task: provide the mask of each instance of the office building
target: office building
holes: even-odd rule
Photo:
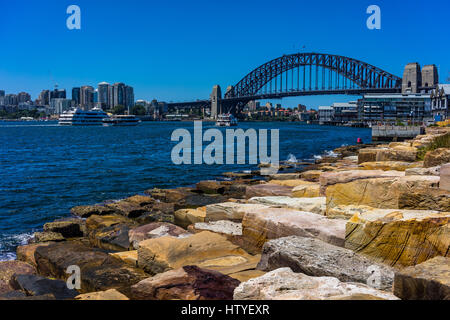
[[[94,88],[91,86],[82,86],[80,89],[80,107],[84,110],[90,110],[95,107],[94,106]]]
[[[29,102],[31,101],[31,97],[30,94],[29,94],[25,92],[22,92],[18,93],[17,97],[19,105],[21,103]]]
[[[330,123],[333,121],[334,111],[332,106],[320,106],[318,107],[319,123],[321,124],[325,124]]]
[[[111,109],[110,98],[110,87],[109,83],[106,82],[102,82],[98,84],[98,105],[104,110],[106,110]]]
[[[17,106],[18,104],[18,99],[17,95],[13,94],[8,94],[4,96],[6,97],[5,98],[4,105],[9,106]]]
[[[50,95],[49,99],[66,99],[66,91],[65,89],[59,90],[56,85],[55,88],[53,91],[50,91]]]
[[[50,108],[53,114],[60,114],[71,109],[72,100],[68,99],[59,98],[55,98],[50,100]]]
[[[50,91],[48,90],[42,90],[38,98],[38,104],[41,106],[49,106],[50,102]]]
[[[79,87],[75,87],[73,88],[72,89],[72,100],[74,103],[76,107],[80,106],[81,100],[81,88]]]

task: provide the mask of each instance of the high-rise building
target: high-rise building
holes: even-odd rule
[[[94,88],[90,86],[82,86],[80,90],[80,105],[83,110],[89,110],[93,108],[94,106]]]
[[[109,90],[110,86],[109,83],[106,82],[102,82],[98,84],[98,103],[101,108],[105,110],[110,109],[110,99]]]
[[[5,95],[5,91],[4,90],[0,90],[0,97],[4,97]]]
[[[114,87],[110,85],[108,87],[108,109],[112,109],[114,106]]]
[[[0,91],[0,106],[4,106],[5,104],[5,91],[1,90]]]
[[[66,111],[70,110],[71,106],[72,100],[68,99],[59,98],[55,98],[50,100],[50,108],[54,114],[60,114]]]
[[[50,91],[50,95],[49,100],[59,98],[62,99],[66,99],[66,91],[65,89],[59,90],[56,85],[54,90],[52,91]]]
[[[134,107],[135,102],[134,101],[134,91],[133,87],[129,86],[126,86],[125,89],[125,106],[129,109],[133,107]]]
[[[80,104],[81,98],[80,96],[81,92],[81,88],[79,87],[76,87],[72,88],[72,101],[74,101],[75,106],[79,106]]]
[[[18,104],[18,99],[17,95],[13,94],[8,94],[5,96],[5,100],[4,104],[8,106],[17,106]]]
[[[31,97],[30,94],[29,94],[25,92],[21,92],[17,95],[18,103],[23,103],[31,101]]]
[[[48,90],[42,90],[40,94],[38,99],[39,103],[39,105],[44,106],[49,106],[50,102],[50,91]]]
[[[125,89],[126,85],[123,83],[116,83],[113,85],[114,89],[113,96],[114,102],[113,107],[120,105],[125,106]]]

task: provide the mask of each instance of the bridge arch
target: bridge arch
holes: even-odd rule
[[[323,92],[325,88],[331,92],[348,89],[358,89],[362,90],[371,89],[396,89],[401,88],[402,79],[392,74],[370,64],[351,58],[337,55],[318,53],[297,53],[283,56],[272,60],[260,66],[249,73],[240,81],[226,92],[224,99],[232,99],[250,97],[254,97],[260,95],[262,89],[278,92],[311,92],[318,91]],[[286,75],[285,83],[282,75]],[[291,79],[288,78],[291,72]],[[297,86],[294,84],[295,79]],[[266,88],[270,85],[270,89]]]

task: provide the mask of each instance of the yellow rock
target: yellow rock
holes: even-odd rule
[[[187,228],[189,225],[201,222],[205,222],[206,214],[206,209],[207,208],[203,207],[202,208],[192,209],[183,209],[176,211],[174,215],[175,217],[175,224],[184,228]]]
[[[319,197],[320,195],[320,184],[309,184],[305,185],[300,185],[296,187],[292,190],[292,196],[296,198],[312,198]]]
[[[230,274],[229,276],[242,282],[245,282],[251,279],[256,278],[257,278],[266,274],[266,272],[258,270],[246,270],[248,271],[237,272],[239,273]]]
[[[361,254],[372,257],[375,261],[387,264],[396,267],[403,267],[412,266],[423,262],[436,256],[448,256],[450,247],[450,228],[449,223],[450,213],[431,213],[428,211],[412,211],[400,210],[388,213],[373,211],[365,212],[361,214],[357,213],[347,222],[346,229],[345,247]]]
[[[294,179],[296,180],[272,180],[268,183],[273,184],[275,184],[283,186],[291,187],[295,187],[305,185],[313,185],[316,183],[299,179]]]
[[[365,170],[379,170],[388,171],[392,170],[397,171],[404,171],[407,169],[412,168],[416,168],[420,167],[424,164],[420,162],[416,162],[410,163],[411,162],[391,161],[378,161],[373,162],[366,162],[359,165]]]
[[[115,253],[110,253],[110,255],[134,267],[137,267],[138,265],[137,260],[138,262],[138,255],[137,250],[132,250],[134,251],[127,251]]]
[[[232,243],[222,236],[208,231],[204,231],[186,238],[180,238],[164,237],[155,239],[151,239],[141,242],[138,251],[138,266],[151,274],[155,274],[190,265],[195,265],[201,267],[218,271],[225,274],[236,273],[245,270],[254,269],[259,261],[260,257],[250,255],[245,251]]]
[[[301,178],[308,181],[316,182],[319,180],[320,176],[323,172],[324,171],[318,170],[308,170],[310,171],[306,171],[301,174]]]
[[[122,300],[128,300],[130,299],[115,289],[109,289],[111,290],[90,293],[78,295],[78,296],[74,298],[77,300],[101,300],[105,301]]]

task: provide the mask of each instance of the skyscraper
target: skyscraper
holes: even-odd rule
[[[133,87],[129,86],[126,86],[125,89],[125,105],[128,109],[132,109],[130,108],[134,107],[134,91]]]
[[[50,103],[50,91],[48,90],[42,90],[40,94],[38,99],[41,106],[48,106]]]
[[[30,94],[29,94],[25,92],[21,92],[17,95],[18,103],[23,103],[31,101],[31,97]]]
[[[89,110],[93,108],[94,106],[94,88],[90,86],[82,86],[80,90],[80,105],[83,110]]]
[[[114,100],[113,107],[120,105],[124,106],[126,105],[125,100],[125,89],[126,85],[123,83],[115,83],[113,86],[113,98]]]
[[[79,87],[74,87],[72,90],[72,101],[74,101],[75,106],[79,106],[80,104],[81,99],[80,96],[81,92],[81,88]]]
[[[58,98],[62,99],[66,99],[66,91],[65,89],[59,90],[56,85],[54,90],[52,91],[50,91],[50,95],[49,99],[51,100],[52,99]]]
[[[98,84],[98,103],[100,107],[104,110],[110,109],[110,99],[109,90],[110,86],[109,83],[105,82],[102,82]]]
[[[4,90],[0,90],[0,97],[4,97],[5,95],[5,91]]]

